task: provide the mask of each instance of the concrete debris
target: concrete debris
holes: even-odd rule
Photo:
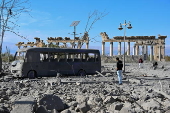
[[[64,105],[62,101],[58,96],[54,95],[45,95],[41,100],[40,98],[39,105],[44,106],[45,106],[47,110],[53,110],[54,109],[58,111],[64,110]]]
[[[77,107],[81,113],[85,113],[90,110],[90,106],[85,102],[82,103],[77,106]]]
[[[111,96],[107,96],[105,100],[102,102],[105,104],[113,103],[117,101]]]
[[[38,107],[37,111],[34,113],[49,113],[47,109],[43,106],[39,106],[41,107]]]
[[[18,100],[14,102],[14,105],[12,110],[11,113],[23,113],[24,110],[24,113],[34,113],[36,109],[37,105],[37,104],[36,100],[32,97],[23,97]]]
[[[133,113],[137,112],[150,113],[170,113],[170,104],[169,106],[170,98],[170,86],[169,81],[170,77],[169,75],[170,71],[170,67],[168,63],[159,63],[161,67],[154,70],[150,68],[152,64],[144,63],[144,68],[140,69],[138,67],[138,63],[126,63],[126,73],[123,75],[127,78],[123,80],[123,84],[121,85],[118,84],[118,80],[115,69],[115,65],[110,63],[102,64],[102,73],[98,72],[94,75],[88,75],[85,77],[69,76],[65,76],[58,73],[57,77],[44,77],[40,79],[32,79],[32,80],[25,78],[23,79],[13,78],[8,74],[5,76],[0,77],[0,113],[24,113],[43,113]]]
[[[10,113],[10,112],[5,106],[1,106],[0,109],[0,113]]]

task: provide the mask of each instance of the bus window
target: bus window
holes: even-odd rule
[[[34,52],[27,52],[25,60],[25,62],[39,62],[40,60],[40,56],[38,56],[38,53]]]
[[[75,54],[74,58],[74,62],[80,62],[81,60],[81,55],[82,54],[79,53]]]
[[[82,62],[86,62],[87,61],[88,53],[82,53],[82,57],[81,55],[82,59]]]
[[[95,60],[95,54],[93,53],[88,53],[87,62],[94,62]]]
[[[49,55],[49,62],[54,62],[55,61],[54,57],[55,59],[55,53],[50,52]]]
[[[48,52],[43,52],[45,53],[40,53],[40,61],[43,62],[48,62]]]
[[[58,53],[58,56],[59,62],[65,62],[66,61],[66,57],[65,53]]]
[[[67,53],[66,56],[66,61],[68,62],[72,62],[74,58],[74,53]]]
[[[24,60],[25,58],[25,56],[26,52],[18,52],[16,56],[15,60]]]
[[[97,54],[95,54],[95,60],[96,62],[99,61],[99,55]]]

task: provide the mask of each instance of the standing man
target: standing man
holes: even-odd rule
[[[117,64],[117,73],[119,84],[120,85],[122,85],[122,70],[123,64],[121,60],[120,61],[118,57],[116,58]]]
[[[141,57],[139,60],[139,68],[142,68],[144,66],[142,65],[143,61]]]

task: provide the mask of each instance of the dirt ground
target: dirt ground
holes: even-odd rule
[[[0,113],[23,113],[23,111],[26,113],[170,113],[170,74],[170,62],[158,62],[158,67],[154,70],[151,63],[143,63],[143,67],[139,69],[138,63],[126,63],[125,67],[126,71],[123,75],[123,84],[121,85],[118,84],[116,72],[116,63],[102,63],[102,72],[94,75],[87,75],[86,77],[68,76],[64,76],[48,78],[34,79],[15,79],[9,74],[0,77]]]

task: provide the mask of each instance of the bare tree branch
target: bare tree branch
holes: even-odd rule
[[[89,14],[86,25],[84,35],[87,34],[89,34],[90,31],[93,27],[95,23],[103,18],[107,15],[108,15],[108,11],[107,14],[104,10],[104,12],[99,12],[98,10],[94,10],[91,14],[90,12]],[[82,48],[82,47],[84,43],[85,42],[79,42],[79,44],[77,44],[77,48]],[[99,42],[94,39],[96,38],[95,37],[91,39],[95,40],[97,42]],[[89,42],[90,41],[92,40],[90,39],[88,39],[88,44]],[[84,37],[83,35],[81,38],[81,41]],[[89,21],[93,20],[92,21],[92,22]]]
[[[1,26],[0,31],[0,54],[2,53],[2,47],[3,41],[5,34],[6,31],[8,31],[15,34],[15,35],[27,40],[28,40],[27,38],[19,34],[19,32],[17,32],[16,33],[15,28],[20,26],[16,24],[16,23],[19,18],[21,14],[21,13],[26,12],[28,12],[28,8],[23,5],[27,5],[28,7],[28,0],[2,0],[0,3],[0,24],[1,22],[0,28]],[[2,69],[2,60],[0,55],[0,70]]]

